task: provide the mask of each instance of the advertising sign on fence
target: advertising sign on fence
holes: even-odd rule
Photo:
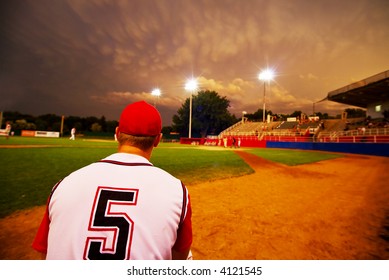
[[[56,138],[60,137],[60,133],[59,132],[47,131],[38,131],[26,130],[22,130],[21,132],[21,136],[28,137],[58,137]]]

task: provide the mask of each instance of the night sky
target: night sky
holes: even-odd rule
[[[49,113],[68,116],[105,116],[107,120],[117,120],[123,107],[130,102],[145,100],[156,105],[162,115],[164,125],[171,125],[171,119],[189,95],[184,89],[186,80],[192,77],[197,78],[201,90],[214,90],[231,101],[229,111],[240,118],[243,111],[253,113],[263,106],[263,82],[257,79],[259,72],[269,66],[277,73],[266,92],[266,108],[275,113],[291,113],[298,110],[312,115],[313,103],[323,99],[331,91],[389,69],[389,1],[385,0],[274,0],[141,0],[1,0],[0,5],[0,111],[18,111],[26,114],[39,115]],[[339,114],[346,106],[327,101],[315,105],[316,112]],[[158,99],[150,94],[157,86],[163,93]]]

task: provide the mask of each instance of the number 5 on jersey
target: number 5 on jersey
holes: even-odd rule
[[[88,231],[94,234],[86,239],[84,254],[84,259],[97,260],[120,260],[129,259],[130,255],[133,231],[134,223],[130,217],[124,211],[114,210],[114,206],[135,206],[137,202],[138,194],[139,190],[135,189],[131,189],[104,187],[99,187],[97,190],[91,215]],[[124,209],[123,207],[117,209]]]

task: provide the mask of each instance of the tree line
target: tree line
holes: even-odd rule
[[[3,124],[9,121],[12,125],[12,130],[17,133],[23,130],[52,131],[61,131],[62,121],[62,117],[54,114],[45,114],[36,117],[28,114],[23,114],[15,111],[3,112]],[[70,130],[75,126],[77,133],[106,133],[113,134],[118,124],[118,121],[107,121],[105,117],[103,116],[99,118],[92,116],[88,117],[68,116],[64,118],[62,130],[64,135],[70,134]]]
[[[192,96],[192,137],[205,137],[208,135],[217,135],[225,129],[241,120],[241,116],[237,117],[229,112],[230,102],[226,97],[220,96],[217,92],[206,90],[198,93]],[[17,132],[23,130],[54,131],[61,131],[62,117],[54,114],[49,114],[41,115],[37,117],[17,112],[4,112],[2,118],[3,127],[6,121],[10,121],[12,125],[12,130]],[[117,120],[108,120],[103,116],[99,117],[85,117],[69,116],[64,118],[62,130],[64,135],[69,135],[72,128],[75,127],[78,133],[86,134],[102,134],[113,135],[118,124]],[[162,128],[162,133],[166,136],[173,134],[187,138],[189,126],[190,98],[187,98],[173,117],[171,126],[166,126]],[[290,117],[294,117],[298,118],[305,114],[301,111],[295,111],[290,114],[277,114],[269,110],[265,110],[266,115],[270,114],[277,121],[283,121]],[[366,111],[361,109],[354,109],[350,108],[345,110],[349,118],[366,117]],[[244,114],[244,117],[249,121],[262,121],[263,110],[259,108],[256,112]],[[340,118],[340,115],[336,116],[331,116],[326,113],[317,112],[314,114],[321,119]]]

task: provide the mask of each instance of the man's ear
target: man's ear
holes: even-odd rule
[[[119,127],[117,126],[115,130],[116,139],[118,139],[119,135]]]
[[[154,143],[154,147],[157,147],[160,142],[160,141],[162,138],[162,133],[160,133],[155,139]]]

